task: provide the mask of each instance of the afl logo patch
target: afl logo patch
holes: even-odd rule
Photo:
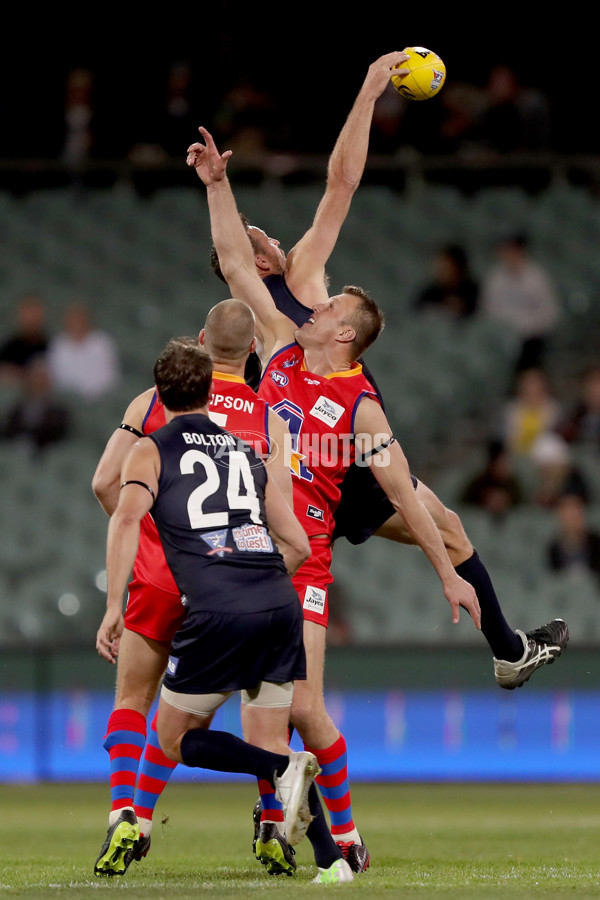
[[[277,370],[275,370],[270,373],[270,376],[274,383],[281,387],[285,387],[289,381],[288,376]]]

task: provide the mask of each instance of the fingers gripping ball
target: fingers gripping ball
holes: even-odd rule
[[[395,66],[394,68],[408,68],[410,73],[405,76],[391,76],[391,81],[398,92],[407,99],[419,101],[428,99],[439,93],[446,79],[446,68],[444,63],[438,55],[426,48],[417,46],[405,48],[403,52],[409,55],[408,60]]]

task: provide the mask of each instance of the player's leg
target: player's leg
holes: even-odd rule
[[[418,480],[416,487],[417,495],[428,510],[439,530],[451,560],[458,574],[473,586],[477,594],[481,610],[481,623],[482,631],[493,653],[496,679],[501,686],[511,688],[522,685],[536,669],[558,657],[568,642],[568,628],[562,620],[555,620],[528,634],[512,628],[505,619],[489,573],[469,539],[458,514],[445,506],[430,488]],[[401,516],[396,513],[377,530],[376,535],[402,543],[414,543]]]
[[[125,617],[125,628],[146,637],[150,645],[161,647],[162,670],[157,683],[156,672],[152,674],[150,687],[155,696],[166,665],[171,642],[185,615],[179,594],[150,585],[134,579],[129,586],[129,594]],[[156,729],[156,715],[147,728],[146,741],[138,769],[133,805],[140,829],[139,853],[134,858],[139,859],[148,852],[152,827],[152,819],[157,803],[171,776],[176,764],[164,755],[159,745]]]
[[[109,719],[103,745],[109,754],[111,773],[110,777],[111,805],[108,833],[95,865],[95,874],[100,875],[124,874],[133,857],[132,852],[140,836],[139,827],[133,809],[134,790],[140,760],[146,739],[146,718],[156,695],[168,656],[168,647],[125,628],[121,637],[117,670],[117,681],[114,707]]]
[[[284,738],[290,709],[265,709],[262,714],[271,721],[266,727],[272,734],[279,728],[281,736],[277,743],[285,749],[284,753],[272,752],[247,742],[228,732],[207,730],[217,708],[228,698],[229,691],[210,695],[196,694],[181,694],[171,690],[163,685],[158,712],[157,728],[161,745],[167,756],[188,766],[235,773],[245,773],[269,780],[276,789],[284,808],[285,837],[291,845],[297,843],[305,836],[310,820],[308,794],[310,786],[319,770],[316,758],[309,752],[291,753]],[[280,685],[291,694],[292,684]]]
[[[350,787],[347,769],[347,751],[345,739],[331,719],[326,709],[323,688],[323,680],[326,639],[326,627],[311,621],[304,621],[304,637],[307,665],[307,680],[296,682],[292,704],[291,720],[303,741],[306,749],[315,754],[321,768],[321,774],[317,779],[331,822],[331,831],[336,842],[349,842],[362,843],[353,819]]]
[[[288,753],[288,734],[289,712],[291,701],[291,693],[286,706],[281,710],[284,720],[282,727],[275,716],[264,716],[259,705],[261,698],[254,697],[249,693],[242,693],[241,716],[241,721],[244,738],[248,742],[269,750],[280,753]],[[283,833],[284,814],[281,802],[277,799],[274,786],[267,779],[258,779],[258,786],[261,810],[256,829],[255,839],[257,839],[261,823],[276,824]],[[256,852],[256,844],[252,847]]]

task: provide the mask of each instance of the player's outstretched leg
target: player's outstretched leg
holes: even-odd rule
[[[510,662],[494,658],[494,670],[497,683],[505,689],[513,689],[522,686],[538,668],[544,665],[553,663],[561,654],[566,647],[569,639],[568,625],[561,619],[556,619],[527,633],[517,631],[523,642],[524,650],[520,659],[514,662]]]
[[[132,859],[131,854],[136,843],[139,839],[139,826],[132,808],[123,808],[108,829],[106,839],[102,846],[94,867],[95,874],[99,876],[105,876],[124,875]]]

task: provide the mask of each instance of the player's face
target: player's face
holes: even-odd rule
[[[295,333],[296,340],[303,348],[309,346],[325,346],[332,341],[337,341],[347,328],[348,317],[355,299],[345,294],[334,296],[324,303],[315,305],[312,315]]]
[[[283,274],[286,267],[286,256],[280,245],[279,241],[274,238],[269,237],[263,230],[254,226],[250,226],[249,231],[250,231],[254,242],[259,251],[259,255],[265,257],[269,265],[272,274]]]

